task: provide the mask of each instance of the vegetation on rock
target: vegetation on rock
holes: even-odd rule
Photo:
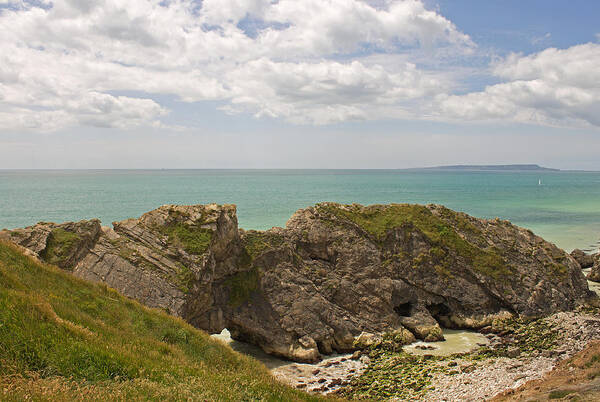
[[[340,392],[342,395],[353,398],[382,399],[396,398],[400,400],[418,399],[425,395],[431,387],[431,379],[434,374],[440,372],[449,372],[448,368],[442,363],[445,359],[431,356],[415,356],[402,352],[396,353],[383,350],[373,350],[370,355],[373,361],[361,375],[352,379],[351,384]]]
[[[285,242],[282,236],[273,233],[252,231],[248,231],[244,232],[243,241],[244,247],[249,256],[253,259],[269,249],[280,246]]]
[[[449,220],[465,231],[475,234],[481,233],[468,219],[465,215],[443,208],[442,213],[443,218],[435,215],[426,206],[410,204],[375,205],[369,206],[351,205],[345,206],[329,203],[317,205],[318,211],[329,213],[339,218],[351,221],[373,236],[379,242],[383,242],[390,231],[397,228],[415,229],[419,231],[429,239],[433,247],[429,254],[418,256],[414,263],[415,267],[429,260],[441,274],[452,275],[452,259],[453,255],[468,261],[477,272],[496,279],[507,279],[514,273],[496,248],[481,248],[473,244],[461,236],[445,219]]]
[[[191,254],[201,255],[206,252],[210,244],[212,237],[212,230],[178,222],[174,222],[169,225],[161,229],[168,237],[169,242],[174,245],[179,245],[187,252]]]
[[[61,228],[54,228],[51,232],[48,238],[46,249],[42,252],[42,258],[50,264],[58,265],[64,268],[73,268],[71,267],[63,267],[65,259],[69,257],[70,253],[73,251],[77,244],[81,239],[77,234],[67,231]]]
[[[553,325],[549,324],[543,319],[512,318],[512,319],[498,321],[493,324],[492,329],[494,332],[504,334],[506,341],[502,344],[492,349],[487,347],[479,350],[473,357],[477,359],[491,357],[505,357],[509,356],[511,352],[526,355],[547,350],[551,350],[555,348],[560,334]]]

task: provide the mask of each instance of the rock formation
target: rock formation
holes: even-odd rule
[[[591,268],[590,272],[587,276],[587,279],[591,281],[600,282],[600,253],[592,254],[588,254],[581,250],[576,249],[571,252],[571,256],[576,260],[582,269]]]
[[[398,204],[369,206],[323,203],[296,212],[284,227],[261,232],[238,230],[234,205],[163,206],[136,219],[114,223],[114,229],[102,228],[97,220],[58,225],[42,223],[25,229],[0,232],[0,236],[23,246],[42,259],[56,264],[82,278],[102,282],[149,306],[163,308],[212,334],[228,327],[233,338],[258,345],[269,353],[300,361],[313,362],[334,351],[345,352],[382,342],[405,344],[417,338],[429,341],[442,339],[441,326],[460,328],[479,328],[488,324],[495,318],[510,315],[536,316],[573,308],[583,299],[591,296],[579,265],[573,257],[529,231],[500,220],[482,220],[435,205],[426,206]],[[66,243],[59,243],[62,238],[71,239]]]
[[[576,249],[571,252],[571,256],[579,263],[580,267],[584,269],[592,267],[594,264],[594,255],[588,254],[583,251],[579,249]]]
[[[591,281],[600,282],[600,253],[597,253],[593,255],[594,259],[594,262],[591,268],[590,272],[587,277],[587,279]]]

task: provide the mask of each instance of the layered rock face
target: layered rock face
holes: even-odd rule
[[[84,238],[81,227],[90,228],[91,241],[75,242],[54,260],[77,276],[105,283],[149,306],[165,308],[200,328],[214,333],[228,327],[234,338],[258,345],[269,353],[300,361],[316,361],[324,354],[354,350],[380,342],[408,343],[417,338],[430,341],[442,339],[441,327],[477,328],[487,325],[495,318],[513,314],[535,316],[573,308],[583,299],[591,296],[579,265],[571,256],[527,230],[499,220],[482,220],[438,206],[400,205],[368,206],[323,203],[296,212],[284,227],[263,232],[238,230],[234,206],[164,206],[141,217],[113,224],[115,229],[100,228],[97,221],[59,225],[39,224],[30,228],[0,234],[46,259],[48,242],[42,233],[59,229]]]
[[[41,259],[69,270],[75,275],[84,279],[107,284],[125,295],[136,299],[147,306],[165,309],[172,314],[183,317],[200,327],[209,330],[213,327],[222,330],[224,323],[222,316],[208,316],[203,313],[211,307],[212,284],[238,271],[236,257],[241,250],[235,205],[219,206],[213,205],[185,206],[165,205],[138,218],[113,223],[114,229],[100,226],[99,220],[82,221],[76,223],[54,224],[42,223],[23,229],[0,232],[0,237],[14,242],[24,247]],[[57,238],[69,240],[61,243]]]

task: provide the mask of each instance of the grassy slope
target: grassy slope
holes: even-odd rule
[[[88,283],[71,276],[52,266],[43,265],[21,254],[16,248],[0,242],[0,400],[23,400],[27,396],[36,400],[145,400],[149,399],[188,400],[315,400],[320,399],[294,390],[277,383],[260,363],[237,353],[180,320],[157,310],[148,309],[104,286]]]

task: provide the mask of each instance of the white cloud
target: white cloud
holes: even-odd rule
[[[452,47],[459,53],[474,48],[472,42],[449,21],[417,0],[387,1],[377,6],[358,0],[205,0],[201,3],[190,0],[104,0],[98,1],[67,0],[54,2],[11,1],[10,7],[0,10],[0,129],[30,128],[52,130],[73,125],[86,125],[128,128],[143,125],[160,125],[160,119],[167,111],[153,95],[172,94],[184,101],[219,100],[226,101],[230,112],[248,111],[258,116],[272,116],[303,123],[321,123],[409,114],[409,105],[448,88],[449,84],[442,74],[427,73],[409,62],[382,65],[368,58],[378,54],[405,54],[410,59],[411,49]]]
[[[337,62],[305,63],[278,63],[265,59],[260,59],[246,64],[243,69],[237,69],[226,77],[236,85],[232,87],[232,106],[228,110],[247,109],[259,115],[283,117],[293,122],[322,124],[350,120],[375,118],[382,117],[380,112],[390,105],[394,105],[398,115],[400,103],[409,101],[437,92],[445,83],[432,75],[425,74],[413,65],[407,63],[400,65],[397,72],[391,72],[378,65],[368,67],[357,61],[345,65]]]
[[[539,45],[541,44],[549,41],[551,37],[551,33],[547,32],[549,33],[544,34],[544,35],[532,38],[531,43],[534,45]]]
[[[383,48],[393,48],[397,41],[403,44],[419,44],[429,46],[439,43],[450,43],[472,45],[468,36],[460,33],[452,23],[437,13],[426,10],[421,1],[413,0],[390,2],[388,9],[377,9],[364,2],[350,0],[282,0],[266,10],[266,20],[291,25],[287,30],[265,30],[258,40],[270,47],[274,46],[280,51],[318,54],[343,53],[355,51],[362,45],[375,46]]]
[[[487,87],[484,91],[458,96],[439,95],[437,101],[438,115],[443,118],[449,117],[458,119],[477,120],[499,119],[501,120],[560,126],[600,126],[600,69],[600,44],[589,43],[564,49],[551,48],[529,56],[513,54],[495,66],[493,70],[494,74],[507,82]]]
[[[548,125],[599,125],[600,44],[592,43],[564,49],[547,49],[531,56],[512,55],[492,66],[491,73],[502,81],[479,92],[453,95],[462,60],[476,48],[468,36],[436,11],[428,10],[420,0],[278,0],[107,0],[11,1],[0,12],[0,120],[0,130],[34,129],[50,131],[77,125],[126,128],[142,126],[163,127],[162,117],[168,113],[160,95],[172,95],[185,102],[219,100],[227,112],[279,118],[299,124],[325,124],[351,120],[391,118],[515,121]]]

